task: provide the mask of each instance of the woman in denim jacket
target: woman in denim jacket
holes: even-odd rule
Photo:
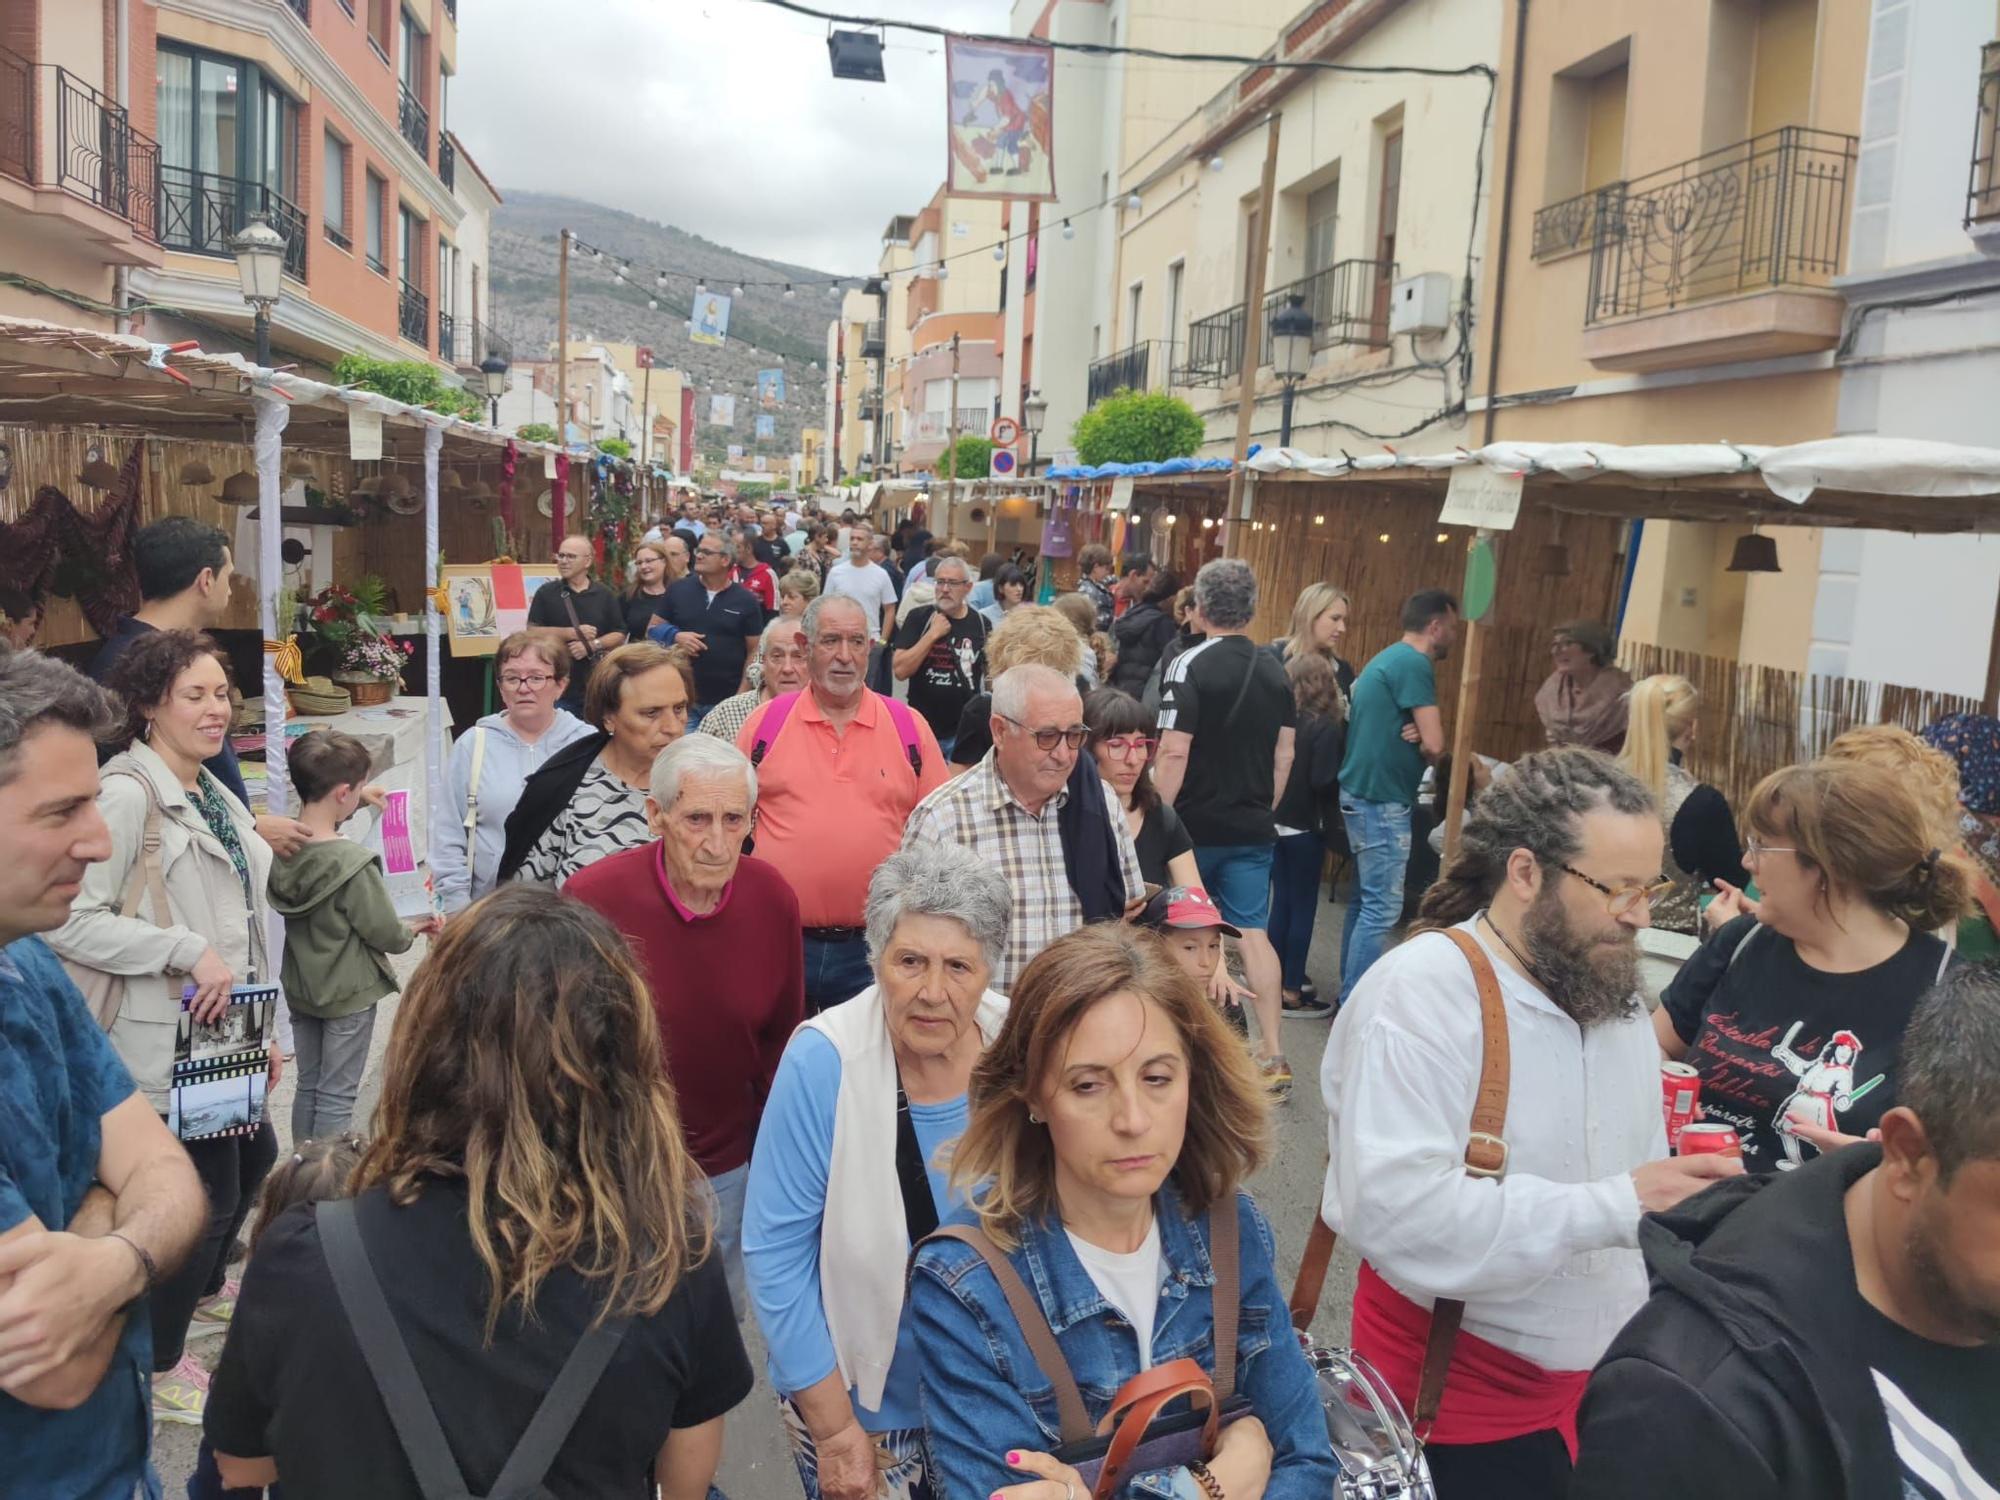
[[[1338,1478],[1314,1378],[1291,1332],[1267,1223],[1236,1185],[1263,1163],[1270,1144],[1266,1100],[1243,1047],[1154,935],[1117,923],[1077,930],[1047,947],[1016,981],[1005,1025],[972,1074],[969,1124],[952,1157],[952,1182],[975,1188],[978,1220],[1039,1300],[1095,1423],[1121,1386],[1145,1368],[1186,1357],[1214,1373],[1210,1212],[1237,1214],[1240,1245],[1237,1393],[1248,1398],[1252,1413],[1225,1427],[1210,1464],[1135,1474],[1123,1493],[1186,1500],[1327,1500]],[[972,1248],[949,1239],[922,1245],[914,1260],[907,1314],[924,1357],[919,1386],[936,1494],[943,1500],[1082,1500],[1090,1491],[1075,1470],[1050,1456],[1060,1433],[1054,1390],[1039,1368],[991,1270]]]

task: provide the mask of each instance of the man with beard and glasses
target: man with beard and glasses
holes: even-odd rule
[[[1791,1174],[1746,1176],[1644,1224],[1640,1237],[1654,1292],[1593,1374],[1581,1414],[1581,1449],[1570,1500],[1681,1500],[1706,1493],[1745,1500],[1852,1495],[1954,1500],[2000,1495],[2000,1185],[2000,977],[1990,965],[1955,968],[1917,1006],[1900,1041],[1899,1103],[1880,1118],[1880,1139],[1821,1155]]]
[[[1456,859],[1425,898],[1415,936],[1377,961],[1345,1003],[1326,1050],[1321,1074],[1332,1151],[1321,1216],[1363,1256],[1353,1313],[1353,1343],[1413,1409],[1437,1302],[1462,1304],[1462,1330],[1449,1348],[1440,1403],[1426,1450],[1440,1500],[1542,1500],[1562,1493],[1572,1465],[1575,1413],[1591,1368],[1647,1294],[1637,1243],[1641,1214],[1670,1209],[1714,1179],[1742,1172],[1734,1158],[1666,1156],[1657,1050],[1639,993],[1636,936],[1662,894],[1663,830],[1655,801],[1641,783],[1600,753],[1565,748],[1524,756],[1469,809]],[[1486,1053],[1475,961],[1493,972],[1505,1021],[1504,1079],[1482,1079]],[[1471,1139],[1475,1102],[1504,1083],[1503,1142]]]

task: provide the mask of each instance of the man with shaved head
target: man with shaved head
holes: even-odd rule
[[[618,596],[591,577],[596,552],[592,540],[581,533],[564,537],[554,557],[559,576],[541,586],[530,605],[527,624],[555,632],[574,661],[559,706],[582,716],[584,695],[595,659],[624,643],[626,623]]]

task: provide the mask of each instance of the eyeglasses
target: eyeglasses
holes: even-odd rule
[[[1097,747],[1111,753],[1115,758],[1128,759],[1136,753],[1150,758],[1157,748],[1158,740],[1154,738],[1128,735],[1118,735],[1097,742]]]
[[[933,575],[934,586],[938,589],[962,589],[970,587],[969,581],[961,578],[945,579]]]
[[[1746,841],[1744,853],[1746,859],[1760,858],[1762,855],[1778,853],[1798,855],[1800,851],[1796,847],[1767,845],[1753,836]]]
[[[552,674],[532,674],[528,675],[506,674],[499,678],[500,685],[507,689],[518,689],[539,690],[556,680]]]
[[[1072,750],[1080,750],[1090,737],[1090,729],[1080,726],[1062,729],[1052,727],[1032,728],[1003,713],[1000,717],[1032,737],[1038,749],[1047,752],[1053,751],[1059,743],[1065,744]]]
[[[1673,890],[1676,884],[1674,880],[1663,875],[1655,882],[1645,885],[1627,885],[1614,888],[1563,862],[1557,862],[1558,868],[1606,896],[1606,912],[1614,918],[1626,916],[1643,905],[1649,910]]]
[[[723,548],[697,547],[695,555],[701,557],[721,558],[729,555]]]

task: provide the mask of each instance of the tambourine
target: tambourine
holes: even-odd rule
[[[1377,1371],[1354,1351],[1320,1346],[1303,1331],[1296,1333],[1314,1375],[1340,1477],[1335,1492],[1336,1500],[1435,1500],[1435,1492],[1421,1445],[1396,1395]]]

